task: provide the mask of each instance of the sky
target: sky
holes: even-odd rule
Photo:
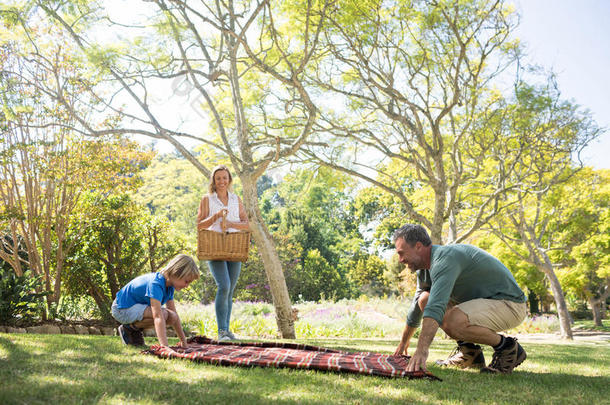
[[[610,0],[515,0],[514,3],[521,17],[520,23],[516,31],[516,35],[526,47],[526,53],[529,61],[553,70],[557,75],[558,84],[564,98],[569,99],[591,112],[598,125],[609,129],[596,141],[592,142],[582,153],[584,163],[598,169],[610,169]]]

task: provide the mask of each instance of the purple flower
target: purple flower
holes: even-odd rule
[[[257,286],[257,284],[253,283],[254,284],[249,284],[245,286],[245,289],[249,289],[256,288]]]

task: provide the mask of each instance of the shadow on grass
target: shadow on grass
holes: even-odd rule
[[[550,403],[604,402],[610,378],[605,376],[586,376],[563,373],[541,373],[518,369],[511,375],[491,376],[469,371],[431,367],[431,371],[445,382],[398,379],[286,369],[222,367],[176,359],[164,360],[148,355],[139,354],[139,350],[121,345],[116,337],[44,335],[0,335],[0,349],[4,354],[0,371],[0,403],[89,403],[104,402],[183,403],[238,403],[242,404],[275,403],[305,403],[316,404],[339,403]],[[349,341],[350,347],[345,346],[345,341],[332,343],[316,339],[316,343],[358,352],[364,347],[387,347],[389,352],[394,346],[391,341],[360,340]],[[570,350],[561,348],[548,355],[541,344],[531,355],[532,365],[540,364],[569,354]],[[601,354],[587,348],[568,361],[569,366],[590,365]]]

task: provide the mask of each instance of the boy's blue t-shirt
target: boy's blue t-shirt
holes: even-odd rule
[[[161,302],[162,306],[168,301],[173,299],[174,293],[174,287],[166,287],[166,278],[159,272],[155,273],[150,273],[139,276],[132,280],[119,291],[116,296],[117,307],[120,309],[129,308],[136,304],[144,304],[150,306],[150,298],[153,298]]]

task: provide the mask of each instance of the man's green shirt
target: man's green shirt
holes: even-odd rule
[[[456,304],[480,298],[503,300],[508,300],[520,303],[525,302],[526,298],[510,271],[495,257],[481,249],[471,245],[462,244],[444,245],[432,245],[430,269],[417,270],[417,290],[407,316],[407,325],[414,327],[420,326],[422,314],[417,302],[422,291],[429,291],[430,295],[426,306],[423,312],[423,317],[429,317],[435,319],[441,325],[449,301]]]

